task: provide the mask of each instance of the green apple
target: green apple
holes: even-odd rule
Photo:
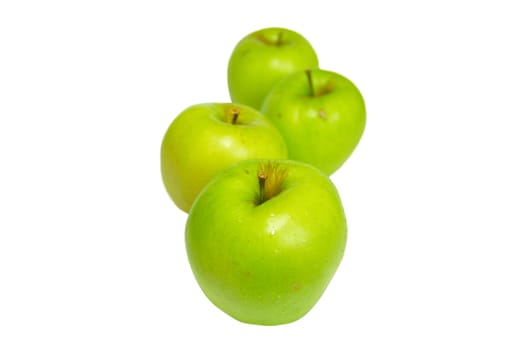
[[[294,72],[310,68],[318,67],[318,58],[312,46],[300,33],[284,28],[266,28],[254,32],[241,39],[234,49],[228,63],[228,84],[231,101],[248,105],[259,109],[266,95],[279,80]]]
[[[189,214],[185,232],[186,248],[190,264],[196,280],[205,294],[217,307],[237,320],[247,323],[263,325],[276,325],[292,322],[304,316],[318,301],[337,269],[343,256],[347,238],[347,229],[344,211],[336,188],[325,174],[311,165],[289,160],[249,160],[229,167],[212,179],[197,198]]]
[[[329,175],[335,172],[347,160],[358,144],[364,131],[366,122],[366,112],[364,100],[358,88],[348,79],[341,75],[334,72],[318,69],[311,69],[295,73],[281,80],[267,96],[261,109],[262,113],[269,117],[280,131],[286,141],[290,159],[298,160],[314,165]]]
[[[287,151],[285,143],[278,131],[267,118],[258,111],[243,105],[228,103],[208,103],[195,105],[186,109],[174,119],[165,134],[161,146],[161,171],[163,182],[168,193],[174,202],[181,210],[188,212],[194,200],[200,191],[214,175],[227,166],[243,160],[268,158],[275,159],[287,159]]]

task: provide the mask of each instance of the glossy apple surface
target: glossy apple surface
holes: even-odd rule
[[[366,121],[366,112],[364,100],[358,88],[348,79],[337,73],[319,69],[312,69],[295,73],[280,81],[268,95],[261,109],[262,113],[269,117],[279,130],[287,143],[289,158],[305,162],[314,165],[329,175],[339,169],[352,153],[358,144],[364,132]]]
[[[225,167],[243,160],[268,158],[275,159],[285,159],[287,155],[286,146],[282,137],[277,130],[265,116],[250,107],[231,103],[206,103],[192,106],[186,109],[175,118],[165,133],[161,146],[161,171],[163,182],[168,193],[174,202],[181,210],[188,212],[196,196],[212,177]]]
[[[284,28],[267,28],[253,32],[241,39],[234,49],[228,63],[228,84],[231,101],[248,105],[259,110],[266,95],[278,81],[291,73],[309,68],[318,67],[318,58],[312,46],[300,33]]]
[[[288,160],[276,161],[257,161],[239,163],[220,172],[201,192],[190,211],[185,232],[186,248],[192,271],[205,295],[220,309],[241,322],[263,325],[274,325],[292,322],[304,316],[318,301],[334,274],[343,256],[347,237],[347,229],[344,211],[336,188],[324,173],[307,164]]]

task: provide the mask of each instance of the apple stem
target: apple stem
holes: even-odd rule
[[[310,69],[307,69],[306,72],[307,77],[309,85],[311,92],[311,96],[316,96],[312,79],[312,74]]]
[[[239,112],[238,108],[235,108],[235,107],[230,110],[232,117],[231,123],[233,124],[233,125],[237,123],[238,115],[239,117]]]
[[[267,200],[266,195],[266,184],[267,174],[263,173],[265,172],[259,171],[257,177],[258,175],[258,179],[259,185],[260,195],[258,204],[260,204],[266,201]]]
[[[281,45],[282,41],[283,31],[282,31],[278,32],[278,33],[276,45],[279,46]]]

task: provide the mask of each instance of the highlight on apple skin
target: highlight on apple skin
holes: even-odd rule
[[[169,195],[178,208],[188,213],[195,198],[208,181],[222,169],[243,160],[268,158],[279,159],[287,159],[287,150],[285,142],[279,132],[269,120],[258,111],[248,106],[232,103],[204,103],[188,107],[175,118],[166,131],[161,146],[161,174],[164,185]]]
[[[278,81],[290,74],[304,69],[318,67],[318,59],[315,51],[307,39],[302,35],[292,30],[284,28],[272,27],[258,30],[247,35],[237,43],[229,59],[227,73],[229,93],[232,101],[238,103],[249,105],[255,109],[259,109],[266,95]]]
[[[366,123],[366,109],[363,97],[356,85],[344,76],[334,72],[317,68],[300,71],[292,74],[278,82],[267,96],[260,111],[269,118],[280,131],[286,142],[290,159],[298,160],[311,164],[330,175],[340,168],[353,152],[357,146],[364,132]]]
[[[242,322],[261,325],[277,325],[293,322],[307,314],[320,298],[334,275],[343,257],[347,238],[346,218],[338,192],[328,176],[311,165],[291,160],[249,160],[226,168],[211,180],[200,193],[190,211],[185,230],[185,241],[189,261],[196,280],[204,293],[213,304],[232,317]]]

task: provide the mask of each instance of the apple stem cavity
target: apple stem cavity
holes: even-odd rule
[[[314,89],[314,85],[312,79],[312,74],[310,69],[305,70],[307,77],[311,93],[311,96],[316,96],[315,90]]]
[[[329,93],[334,90],[334,85],[335,85],[332,79],[325,83],[320,83],[315,89],[314,83],[312,77],[312,73],[311,69],[306,69],[305,72],[307,76],[309,86],[311,95],[309,96],[313,97],[317,97],[325,95]]]
[[[262,163],[259,169],[257,174],[259,186],[259,195],[256,204],[259,205],[269,200],[279,194],[283,189],[283,184],[287,176],[287,172],[286,169],[279,167],[277,163],[272,162]]]

